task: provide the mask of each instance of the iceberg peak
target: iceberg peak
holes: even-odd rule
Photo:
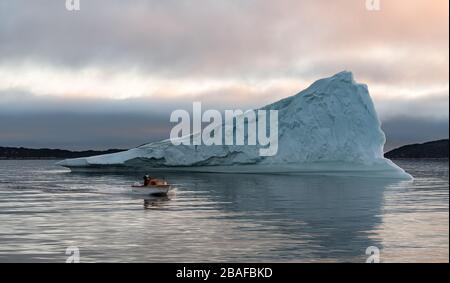
[[[353,73],[350,71],[345,70],[338,73],[331,77],[332,78],[333,78],[350,82],[354,82]]]

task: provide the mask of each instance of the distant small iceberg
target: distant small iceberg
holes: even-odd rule
[[[235,173],[278,173],[301,174],[317,174],[412,179],[412,176],[383,156],[383,148],[385,141],[385,136],[366,85],[356,83],[351,72],[343,71],[331,77],[318,80],[306,89],[297,94],[261,108],[265,110],[278,110],[279,121],[278,136],[278,153],[273,156],[259,156],[258,146],[240,145],[217,145],[213,146],[199,145],[174,145],[168,140],[147,144],[127,151],[85,158],[68,159],[57,163],[74,171],[119,171],[136,170],[206,172]]]

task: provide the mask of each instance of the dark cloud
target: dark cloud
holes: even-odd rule
[[[412,119],[435,119],[448,120],[449,116],[448,110],[449,108],[449,96],[448,91],[441,91],[439,92],[431,92],[419,97],[413,98],[409,98],[406,96],[383,99],[382,95],[378,98],[374,99],[377,110],[380,117],[385,120],[401,117],[409,117]]]
[[[420,119],[416,119],[408,117],[399,117],[384,121],[382,127],[387,137],[387,141],[385,147],[385,152],[405,144],[418,143],[441,139],[449,137],[449,123],[448,119],[446,120]]]
[[[151,115],[115,114],[84,114],[64,113],[42,114],[5,115],[0,113],[0,146],[20,146],[37,148],[45,147],[75,149],[79,150],[88,149],[129,148],[134,147],[149,142],[167,138],[170,128],[170,124],[165,116]]]
[[[55,113],[51,114],[35,113],[34,114],[12,115],[0,114],[0,146],[46,147],[76,149],[90,149],[129,148],[149,142],[168,138],[172,126],[166,115],[137,115],[122,113],[116,114],[112,113],[94,114]],[[386,151],[405,144],[422,142],[449,137],[449,125],[448,120],[416,119],[399,117],[383,121],[383,126],[387,139],[385,147]]]
[[[171,111],[178,109],[191,109],[193,101],[165,101],[150,99],[132,99],[116,101],[101,99],[75,100],[71,101],[60,98],[38,98],[30,94],[0,93],[4,97],[9,97],[6,103],[0,103],[0,146],[52,147],[56,148],[87,149],[130,148],[148,142],[168,138],[172,125],[169,121]],[[389,108],[385,109],[380,113],[387,139],[385,151],[404,144],[420,142],[449,137],[449,126],[448,119],[423,117],[414,117],[417,109],[411,108],[410,102],[401,107],[407,115],[401,116],[389,115]],[[220,109],[233,109],[232,103],[227,103],[223,97],[221,103],[204,104],[204,110],[213,107]],[[431,113],[436,106],[448,107],[448,100],[443,97],[442,105],[430,103],[426,106],[426,101],[420,101],[415,104],[423,108],[427,107]],[[256,106],[248,103],[248,109]],[[230,90],[231,94],[238,90]],[[222,92],[216,96],[223,96]]]

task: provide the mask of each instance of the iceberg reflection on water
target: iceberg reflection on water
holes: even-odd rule
[[[68,246],[76,246],[80,248],[82,262],[102,261],[115,262],[131,261],[198,262],[212,261],[243,262],[277,261],[284,262],[366,262],[366,247],[375,246],[381,250],[381,262],[400,261],[448,261],[448,161],[402,161],[401,165],[414,175],[414,182],[395,179],[303,175],[233,174],[146,172],[156,177],[164,178],[178,189],[169,199],[143,197],[132,194],[130,185],[143,176],[139,173],[116,174],[71,173],[54,165],[52,161],[0,161],[0,224],[0,261],[42,261],[65,262],[64,252]]]

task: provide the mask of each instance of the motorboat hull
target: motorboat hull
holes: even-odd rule
[[[154,186],[139,186],[134,185],[132,188],[133,193],[149,195],[167,195],[172,188],[170,185]]]

